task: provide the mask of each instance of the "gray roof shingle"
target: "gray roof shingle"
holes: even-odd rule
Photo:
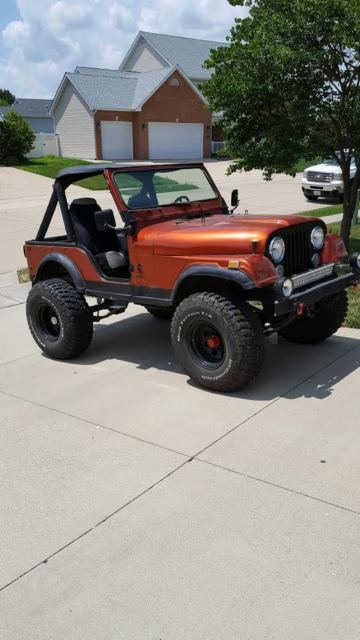
[[[203,64],[210,54],[211,49],[216,49],[222,46],[229,46],[226,42],[220,42],[196,39],[192,38],[147,32],[140,31],[140,35],[165,57],[172,66],[178,65],[191,79],[205,80],[209,78],[212,73],[208,70],[203,68]]]
[[[51,107],[52,103],[52,99],[45,99],[17,98],[14,103],[10,106],[1,106],[0,111],[5,114],[9,109],[13,109],[22,116],[26,118],[27,117],[51,117],[49,111]]]
[[[107,70],[91,68],[77,67],[74,73],[68,73],[66,74],[77,90],[91,109],[100,110],[118,109],[125,110],[136,110],[145,102],[167,76],[171,73],[171,69],[167,68],[143,73],[129,72],[125,72],[117,70]]]

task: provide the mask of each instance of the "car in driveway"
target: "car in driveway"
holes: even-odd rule
[[[343,184],[341,168],[334,158],[328,158],[319,164],[306,168],[303,174],[302,181],[302,190],[307,200],[314,201],[321,197],[335,197],[342,201],[343,193]],[[350,179],[354,177],[357,169],[355,159],[352,158],[350,169]]]
[[[260,372],[264,359],[265,335],[278,330],[287,340],[302,343],[315,343],[332,335],[341,326],[347,311],[346,289],[360,280],[360,253],[348,256],[341,238],[328,232],[325,223],[316,217],[234,215],[238,200],[237,189],[233,192],[230,210],[202,163],[187,164],[130,166],[112,165],[88,165],[63,169],[56,178],[51,197],[35,239],[26,242],[24,248],[33,285],[27,300],[27,319],[32,336],[45,354],[56,359],[73,358],[87,349],[92,340],[93,324],[108,316],[125,312],[129,303],[140,305],[158,319],[171,319],[171,337],[174,351],[181,365],[195,383],[214,391],[230,391],[241,387]],[[124,224],[117,223],[112,209],[102,210],[95,198],[76,198],[69,204],[66,195],[67,188],[81,179],[103,174]],[[48,232],[57,204],[61,211],[64,223],[64,233],[52,237]]]

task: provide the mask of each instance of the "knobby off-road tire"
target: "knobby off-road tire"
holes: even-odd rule
[[[174,309],[172,308],[148,306],[145,307],[150,314],[159,319],[170,319],[172,318],[174,313]]]
[[[297,318],[287,326],[278,332],[289,341],[304,344],[310,344],[322,341],[334,334],[341,326],[346,316],[348,307],[347,294],[345,290],[337,294],[327,298],[319,303],[315,306],[315,316],[311,317],[304,316],[303,318]]]
[[[239,307],[229,300],[216,293],[203,292],[189,296],[179,304],[174,314],[171,327],[172,344],[176,355],[181,365],[192,380],[202,387],[222,392],[228,392],[242,387],[259,373],[263,364],[265,349],[262,327],[254,312],[246,305]]]
[[[33,337],[40,348],[49,356],[56,359],[66,359],[74,357],[85,351],[92,341],[93,327],[92,318],[88,307],[84,299],[70,283],[58,278],[54,278],[37,283],[32,287],[27,300],[26,308],[28,324]]]

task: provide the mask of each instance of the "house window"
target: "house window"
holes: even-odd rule
[[[176,78],[171,78],[169,82],[169,84],[173,87],[179,87],[180,84],[178,79]]]

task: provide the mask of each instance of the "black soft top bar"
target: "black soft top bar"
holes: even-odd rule
[[[56,182],[60,183],[65,187],[78,180],[102,174],[105,169],[114,169],[130,167],[129,165],[125,164],[98,163],[98,164],[81,165],[68,167],[61,170],[56,177]]]
[[[105,169],[128,169],[129,171],[150,170],[164,170],[181,168],[202,167],[202,163],[186,163],[182,164],[169,162],[169,163],[159,165],[153,164],[143,164],[145,165],[122,163],[102,163],[74,166],[68,167],[61,170],[54,181],[60,184],[64,188],[76,181],[102,174]]]

